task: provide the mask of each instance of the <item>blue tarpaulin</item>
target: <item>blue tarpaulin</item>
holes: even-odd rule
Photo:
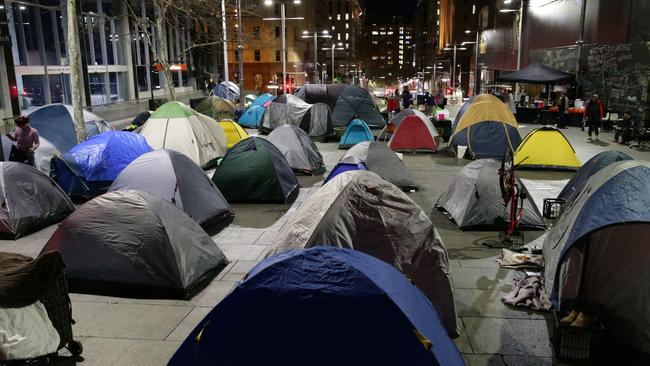
[[[359,170],[368,170],[364,163],[361,162],[357,163],[353,163],[339,162],[332,170],[327,177],[324,182],[325,184],[335,177],[340,174],[348,171]]]

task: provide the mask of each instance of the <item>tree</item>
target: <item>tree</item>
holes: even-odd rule
[[[70,73],[72,98],[73,116],[77,139],[77,142],[82,142],[86,139],[81,96],[81,91],[82,85],[80,70],[79,43],[78,38],[79,20],[77,16],[77,8],[78,0],[67,0],[67,7],[68,41],[68,51],[70,63]]]

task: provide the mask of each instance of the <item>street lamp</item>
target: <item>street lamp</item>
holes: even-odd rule
[[[461,45],[474,44],[474,56],[475,60],[474,77],[474,93],[475,95],[479,94],[480,90],[478,81],[479,79],[479,73],[478,75],[479,69],[478,64],[479,48],[480,36],[480,32],[475,30],[476,36],[476,41],[466,41],[461,43]],[[469,30],[466,30],[465,33],[470,34],[473,32]]]
[[[309,31],[305,30],[303,33],[302,38],[309,38],[313,37],[314,45],[314,67],[315,79],[318,83],[319,82],[318,73],[318,63],[317,59],[318,47],[317,39],[320,37],[321,38],[332,38],[332,36],[330,35],[328,30],[324,30],[320,36],[317,31],[312,32],[312,35],[309,35]]]
[[[326,51],[331,50],[332,53],[331,56],[332,73],[331,78],[332,82],[334,79],[334,73],[335,69],[334,58],[335,58],[334,51],[337,50],[344,50],[346,49],[341,46],[343,46],[343,42],[338,42],[338,44],[333,42],[330,48],[322,48],[322,50]],[[339,45],[338,46],[338,47],[335,46]]]
[[[457,44],[453,44],[453,48],[448,44],[446,45],[448,46],[443,49],[447,51],[452,50],[453,50],[453,60],[451,65],[453,70],[452,77],[452,87],[454,90],[454,94],[456,87],[455,83],[456,77],[456,71],[454,66],[452,65],[456,65],[456,55],[458,50],[463,51],[468,49],[464,47],[458,47],[458,45]]]
[[[523,25],[524,9],[526,0],[521,0],[519,9],[510,9],[508,8],[504,9],[500,9],[500,13],[519,13],[518,35],[519,35],[518,49],[517,58],[517,70],[519,70],[521,66],[521,58],[523,42]],[[508,1],[504,1],[504,4],[508,4],[512,3],[512,0]]]
[[[277,0],[275,1],[281,5],[281,18],[263,18],[263,20],[281,20],[281,26],[282,48],[282,58],[283,78],[282,82],[284,87],[283,89],[286,94],[286,82],[287,78],[286,65],[286,20],[302,20],[305,18],[301,17],[287,18],[285,15],[285,5],[288,3],[292,3],[297,5],[301,3],[301,0]],[[275,4],[273,0],[265,0],[264,4],[268,6]]]

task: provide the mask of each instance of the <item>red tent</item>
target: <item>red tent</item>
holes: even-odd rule
[[[403,120],[389,141],[388,146],[395,151],[418,151],[437,152],[437,145],[434,138],[437,134],[435,129],[431,122],[423,120],[416,115],[410,115]]]

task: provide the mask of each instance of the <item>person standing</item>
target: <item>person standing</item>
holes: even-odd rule
[[[425,91],[424,95],[425,109],[425,113],[427,116],[431,116],[433,112],[435,103],[435,101],[433,97],[429,92],[430,91]]]
[[[602,104],[598,102],[598,97],[595,93],[591,98],[586,104],[585,109],[585,121],[588,126],[588,140],[592,142],[592,132],[595,132],[595,139],[598,140],[599,133],[599,129],[603,115],[603,109]]]
[[[404,87],[401,94],[402,100],[402,105],[404,109],[408,109],[412,103],[412,97],[409,89],[408,86],[404,86]]]
[[[621,137],[621,144],[626,144],[631,140],[630,136],[632,135],[631,131],[635,126],[632,116],[630,111],[626,111],[623,116],[623,120],[619,122],[614,126],[615,134],[614,138],[612,142],[618,142],[619,136]]]
[[[566,123],[569,107],[569,101],[567,96],[565,92],[562,92],[558,104],[558,106],[559,122],[557,127],[561,129],[567,128],[566,127]]]
[[[518,113],[516,111],[515,99],[513,94],[509,89],[507,92],[507,101],[510,111],[514,114]]]
[[[36,129],[29,126],[29,117],[23,116],[15,118],[16,127],[13,133],[7,133],[6,136],[11,140],[16,142],[16,144],[12,146],[10,154],[9,161],[26,163],[34,167],[34,151],[40,146],[40,142],[38,132]]]

